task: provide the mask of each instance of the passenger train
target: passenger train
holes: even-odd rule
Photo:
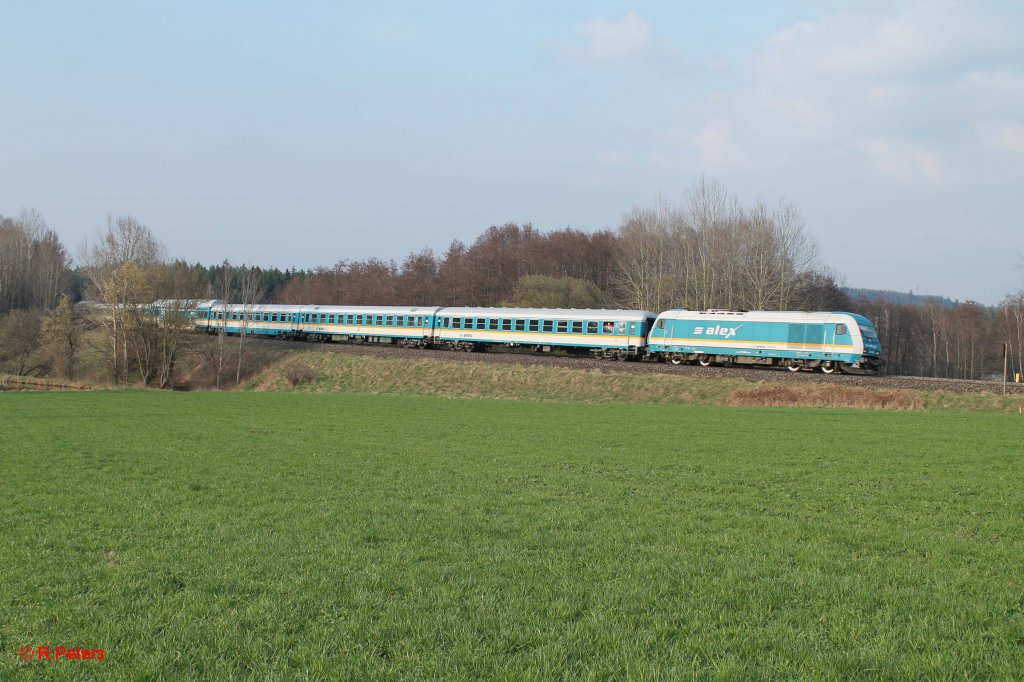
[[[263,304],[244,306],[211,299],[193,304],[189,310],[195,330],[321,341],[395,344],[413,347],[476,351],[497,348],[582,355],[619,360],[654,360],[676,364],[782,366],[792,371],[813,370],[862,374],[879,370],[882,363],[881,345],[873,323],[862,315],[840,312],[749,311],[672,309],[659,314],[643,310],[360,306],[275,305]],[[168,302],[156,302],[157,308],[167,308]]]

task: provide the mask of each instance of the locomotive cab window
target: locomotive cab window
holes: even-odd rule
[[[662,319],[657,321],[657,328],[662,330],[665,329],[665,321]]]
[[[838,336],[846,335],[848,332],[847,326],[844,324],[837,324],[835,333]]]

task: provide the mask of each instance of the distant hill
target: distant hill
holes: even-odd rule
[[[937,303],[945,307],[954,307],[959,302],[948,298],[940,296],[916,294],[912,292],[900,292],[883,290],[847,287],[845,291],[853,301],[863,298],[871,301],[882,300],[895,304],[924,306],[930,303]]]

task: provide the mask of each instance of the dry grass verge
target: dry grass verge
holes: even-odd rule
[[[0,390],[95,390],[105,387],[74,381],[43,377],[21,376],[0,374]]]
[[[777,406],[845,408],[887,410],[924,410],[925,403],[923,397],[917,392],[880,390],[824,384],[803,385],[769,384],[762,383],[754,386],[735,389],[729,397],[727,404],[734,406]]]

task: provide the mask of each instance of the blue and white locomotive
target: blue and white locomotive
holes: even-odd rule
[[[746,311],[719,310],[697,311],[674,309],[657,314],[644,310],[365,306],[235,305],[212,299],[195,305],[192,313],[196,330],[326,341],[387,343],[415,347],[442,347],[457,350],[474,351],[501,348],[564,353],[622,360],[656,360],[674,363],[765,365],[783,366],[794,372],[804,369],[828,372],[863,373],[881,368],[883,352],[873,324],[862,315],[840,312]]]
[[[805,369],[819,369],[827,374],[838,370],[849,373],[861,373],[881,367],[881,345],[873,324],[868,319],[856,314],[839,312],[747,311],[716,310],[698,311],[678,309],[664,312],[658,316],[648,339],[648,352],[674,364],[697,363],[703,366],[718,364],[780,365],[794,371]]]

